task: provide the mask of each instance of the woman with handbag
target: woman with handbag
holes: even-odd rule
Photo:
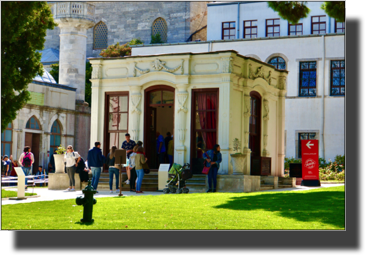
[[[137,180],[136,193],[143,193],[141,190],[141,186],[144,175],[144,171],[143,164],[145,164],[146,163],[148,159],[146,158],[145,157],[143,153],[143,147],[139,146],[136,151],[135,160],[135,167],[138,179]]]
[[[217,175],[220,164],[222,161],[222,156],[220,152],[220,146],[216,143],[213,148],[213,149],[208,151],[203,154],[203,158],[205,159],[205,166],[204,170],[208,168],[209,168],[208,174],[208,184],[209,188],[206,193],[212,192],[216,192],[217,179]]]

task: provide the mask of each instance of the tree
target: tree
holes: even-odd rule
[[[25,105],[30,98],[29,92],[26,90],[28,85],[37,74],[43,75],[43,67],[40,61],[42,55],[36,51],[43,49],[47,29],[53,29],[57,24],[55,23],[49,7],[46,2],[31,1],[7,2],[1,1],[1,44],[2,48],[1,57],[1,129],[2,133],[9,123],[15,119],[19,110]]]
[[[321,7],[326,13],[329,16],[335,19],[336,19],[337,22],[345,22],[345,2],[339,1],[335,2],[324,2]]]
[[[157,35],[152,35],[151,38],[151,44],[157,44],[164,43],[161,38],[161,37],[160,33],[155,34]]]
[[[310,11],[310,9],[306,6],[306,2],[286,1],[276,1],[274,2],[267,2],[269,7],[276,11],[282,19],[287,20],[292,24],[296,24],[301,18],[306,18]],[[321,5],[321,9],[325,10],[326,13],[331,17],[335,19],[339,22],[345,22],[345,3],[341,1],[337,2],[332,2],[328,1],[330,2],[325,2]]]
[[[274,2],[268,2],[268,6],[278,13],[279,15],[282,19],[287,20],[292,24],[296,24],[302,18],[306,18],[310,10],[305,4],[305,2],[281,1],[276,1]]]

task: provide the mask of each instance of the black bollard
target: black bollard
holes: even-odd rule
[[[83,219],[81,219],[81,222],[93,222],[94,220],[93,218],[92,220],[93,205],[96,204],[96,199],[92,198],[96,192],[93,188],[91,184],[91,183],[90,179],[87,186],[82,190],[84,197],[77,197],[76,200],[76,204],[79,205],[83,205],[84,207],[83,215]]]

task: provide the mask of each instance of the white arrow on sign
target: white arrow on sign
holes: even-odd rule
[[[314,146],[314,144],[309,142],[312,142],[310,141],[305,145],[310,149],[312,148],[309,146]]]

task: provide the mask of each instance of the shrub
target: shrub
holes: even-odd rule
[[[116,44],[108,46],[107,49],[102,50],[100,54],[100,56],[105,57],[117,57],[130,56],[131,54],[131,49],[130,45],[144,44],[143,43],[139,38],[134,38],[129,42],[122,45],[118,42]]]
[[[157,44],[164,43],[161,38],[160,33],[155,34],[157,35],[152,35],[151,38],[151,44]]]

